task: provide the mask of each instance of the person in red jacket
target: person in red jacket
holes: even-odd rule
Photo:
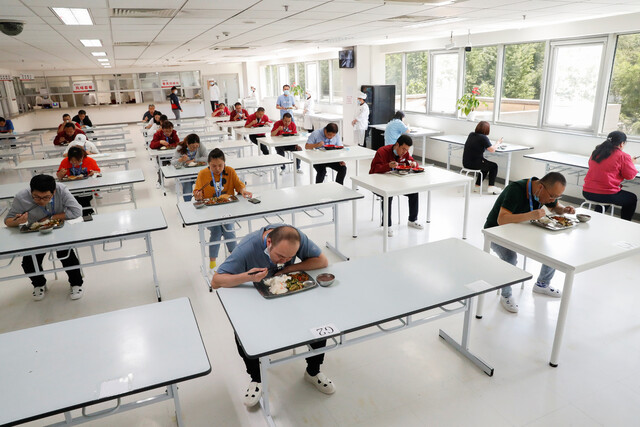
[[[218,107],[213,111],[211,116],[214,117],[227,117],[231,114],[229,110],[224,103],[220,103],[216,106]]]
[[[73,141],[78,134],[86,135],[85,132],[78,128],[77,129],[76,125],[70,122],[65,124],[62,131],[58,132],[54,140],[54,145],[66,145]]]
[[[87,155],[86,151],[81,146],[74,146],[69,149],[67,156],[62,161],[57,172],[57,176],[59,180],[68,179],[80,179],[100,173],[100,169],[96,161]],[[83,214],[90,215],[94,213],[91,205],[92,195],[87,196],[74,196],[83,209]]]
[[[417,164],[409,152],[409,150],[413,143],[412,138],[404,133],[398,139],[395,144],[384,146],[378,149],[372,161],[369,174],[380,173],[386,173],[400,165],[406,165],[417,168]],[[409,206],[408,226],[421,230],[425,227],[417,222],[419,206],[419,197],[418,193],[407,194]],[[392,198],[389,198],[388,208],[388,227],[392,226],[391,215]],[[393,230],[389,229],[388,234],[389,238],[393,236]]]
[[[230,118],[231,121],[238,121],[245,120],[247,119],[249,115],[247,111],[243,107],[242,109],[242,105],[239,101],[234,104],[234,109],[231,113]]]
[[[595,148],[589,160],[589,169],[584,179],[583,196],[588,200],[597,202],[608,203],[621,206],[621,219],[631,221],[637,205],[637,197],[634,193],[621,189],[622,180],[631,180],[635,178],[638,172],[631,156],[623,151],[627,138],[626,134],[620,131],[613,131],[608,136],[606,140]]]
[[[152,140],[149,145],[149,149],[161,149],[162,147],[171,148],[175,148],[180,141],[176,131],[174,129],[172,122],[167,120],[162,123],[161,129],[157,131],[154,135]]]
[[[265,113],[264,107],[259,107],[254,114],[249,115],[247,119],[244,128],[252,128],[268,126],[271,122],[268,117]],[[257,137],[264,137],[266,134],[258,134],[256,135],[249,135],[249,138],[254,144],[259,145],[257,141]],[[260,145],[261,150],[263,154],[268,155],[269,151],[267,147]]]
[[[284,113],[282,120],[276,121],[273,126],[271,133],[271,136],[293,135],[297,135],[297,129],[296,124],[293,122],[291,113]],[[277,154],[284,156],[285,151],[301,151],[302,149],[299,145],[293,145],[276,147]],[[301,174],[302,172],[300,168],[301,163],[299,159],[296,159],[296,165],[297,173]],[[285,170],[285,165],[281,165],[281,174],[283,174]]]
[[[64,127],[66,124],[67,123],[74,123],[78,129],[81,129],[81,125],[80,124],[76,122],[72,122],[70,114],[66,114],[66,113],[62,115],[63,121],[58,127],[57,133],[63,131]]]

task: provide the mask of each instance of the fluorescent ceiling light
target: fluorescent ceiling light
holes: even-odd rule
[[[109,59],[105,58],[98,58],[97,61],[102,62],[109,62]]]
[[[107,56],[106,52],[91,52],[93,56],[99,57],[106,56]]]
[[[86,47],[102,47],[102,44],[100,40],[98,39],[80,39],[81,43]]]
[[[426,27],[439,25],[444,24],[448,24],[456,22],[464,21],[466,19],[462,18],[449,18],[447,19],[441,19],[428,21],[410,25],[404,27],[407,28],[422,28]]]
[[[112,68],[111,65],[105,65],[104,68]]]
[[[93,22],[89,13],[89,10],[84,8],[62,8],[54,7],[50,9],[61,19],[64,24],[69,25],[93,25]]]

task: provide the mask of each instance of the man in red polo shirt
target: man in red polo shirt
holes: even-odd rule
[[[274,123],[271,133],[271,136],[294,135],[298,134],[296,124],[293,122],[291,113],[285,113],[282,119]],[[291,145],[287,146],[276,147],[277,154],[284,156],[284,151],[300,151],[303,149],[298,145]],[[301,174],[302,172],[300,168],[300,160],[296,158],[296,167],[297,173]],[[281,165],[281,174],[283,174],[285,170],[285,165]]]
[[[54,140],[54,145],[66,145],[73,141],[77,135],[81,134],[85,136],[85,132],[80,129],[76,127],[75,123],[69,122],[64,125],[63,130],[58,132]]]
[[[244,128],[251,128],[262,127],[266,126],[271,122],[268,117],[265,113],[265,109],[263,107],[259,107],[255,113],[248,116]],[[255,135],[249,135],[249,138],[254,144],[259,145],[256,138],[265,136],[265,134],[259,134]],[[263,154],[268,155],[269,151],[267,147],[260,145]]]

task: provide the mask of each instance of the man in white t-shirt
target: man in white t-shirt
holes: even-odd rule
[[[98,154],[100,153],[98,149],[94,143],[90,141],[88,141],[86,135],[82,134],[78,134],[69,144],[64,151],[63,156],[67,156],[69,149],[74,146],[79,146],[83,148],[88,154]]]
[[[210,94],[210,99],[212,110],[213,111],[217,110],[218,103],[220,99],[220,90],[216,82],[212,80],[208,83],[210,84],[209,90]]]

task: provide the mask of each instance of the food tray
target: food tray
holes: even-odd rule
[[[318,286],[317,282],[311,275],[304,271],[294,271],[296,272],[287,273],[288,275],[302,273],[308,276],[308,281],[312,281],[314,283],[312,285],[308,285],[298,290],[293,291],[289,291],[285,293],[279,294],[274,294],[270,293],[269,288],[264,282],[264,278],[261,282],[253,282],[254,286],[259,293],[266,299],[271,299],[276,298],[283,297],[306,291],[314,288]]]
[[[404,177],[409,176],[413,174],[420,173],[424,172],[424,168],[423,168],[417,167],[419,168],[407,169],[402,169],[398,170],[396,169],[390,171],[389,173],[395,175],[395,176]],[[402,173],[401,171],[405,172],[406,173]]]
[[[203,199],[202,203],[203,202],[205,206],[215,206],[238,202],[239,200],[237,196],[233,195],[225,198],[221,198],[217,201],[212,200],[214,199]],[[193,202],[195,206],[201,202]]]
[[[329,145],[324,145],[324,146],[320,148],[326,151],[339,149],[343,149],[345,147],[341,146]]]
[[[33,230],[29,229],[29,225],[28,224],[24,224],[19,227],[20,234],[21,233],[30,233],[39,232],[40,228],[35,229]],[[63,227],[65,222],[64,220],[58,220],[58,224],[53,226],[52,229],[58,229]]]
[[[73,178],[73,179],[67,176],[64,177],[58,180],[61,182],[68,182],[79,181],[83,180],[88,179],[89,176],[87,175],[83,175],[81,176],[77,176],[77,178]]]
[[[187,168],[202,167],[206,165],[206,163],[202,162],[196,162],[196,164],[192,166],[189,165],[189,163],[185,163],[184,162],[183,167]]]
[[[579,221],[560,215],[555,215],[549,216],[544,217],[551,221],[548,223],[544,223],[539,220],[535,220],[529,221],[535,225],[552,231],[556,231],[563,230],[575,227],[579,222]],[[553,219],[555,217],[561,217],[566,219],[571,225],[562,225],[557,221]]]

